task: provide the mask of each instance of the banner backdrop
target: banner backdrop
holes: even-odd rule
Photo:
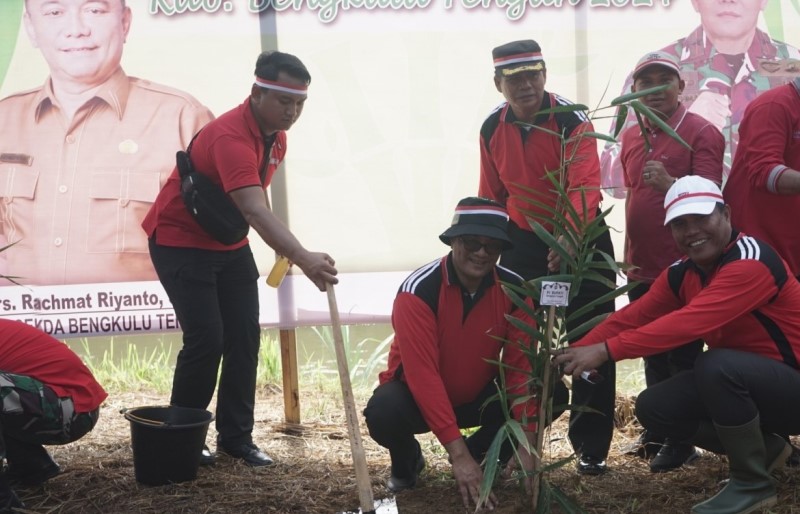
[[[408,272],[448,251],[436,238],[448,225],[457,200],[477,192],[479,163],[478,130],[484,118],[504,99],[494,87],[491,48],[514,39],[534,38],[540,43],[547,66],[547,89],[594,109],[622,93],[628,74],[642,53],[667,47],[699,29],[706,0],[127,0],[132,14],[125,35],[77,24],[62,26],[26,22],[22,0],[2,0],[0,12],[0,239],[13,245],[0,254],[0,273],[19,277],[0,288],[0,312],[60,336],[179,330],[167,298],[153,272],[140,222],[173,166],[175,154],[205,122],[241,103],[249,93],[257,54],[273,46],[302,58],[313,77],[303,115],[288,134],[288,155],[271,188],[272,203],[307,248],[332,254],[342,275],[337,291],[343,323],[387,321],[395,291]],[[58,40],[103,41],[120,44],[118,81],[109,86],[108,108],[69,118],[47,108],[48,77],[83,64],[92,44],[59,47]],[[261,323],[285,327],[329,322],[325,298],[301,275],[290,275],[278,292],[261,285]],[[800,42],[800,14],[793,0],[736,1],[771,38],[785,41],[794,53]],[[272,251],[256,238],[251,241],[262,274],[266,275],[275,259]],[[622,250],[623,212],[620,204],[612,216],[618,255]],[[608,131],[612,110],[594,113],[597,131]],[[47,4],[80,3],[90,7],[116,1],[61,0]]]

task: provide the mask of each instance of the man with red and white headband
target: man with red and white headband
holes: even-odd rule
[[[552,210],[558,205],[558,196],[547,174],[558,170],[578,220],[564,213],[576,227],[595,218],[601,201],[599,163],[595,138],[582,135],[595,129],[584,111],[558,111],[573,103],[559,95],[545,90],[547,72],[540,45],[533,40],[520,40],[493,48],[494,84],[506,100],[487,117],[480,130],[480,152],[481,158],[479,194],[506,206],[510,217],[509,234],[514,246],[502,252],[500,263],[529,281],[559,270],[558,255],[531,229],[530,220],[538,221],[546,230],[554,230]],[[612,436],[615,395],[615,366],[611,361],[598,370],[606,379],[596,386],[582,380],[573,384],[573,404],[587,406],[590,410],[573,410],[570,415],[569,439],[579,457],[577,467],[579,473],[595,475],[604,473]],[[601,270],[605,283],[584,279],[577,294],[567,309],[567,330],[571,330],[599,315],[614,312],[614,300],[600,302],[583,315],[571,316],[578,310],[612,290],[615,283],[614,271]],[[610,234],[607,230],[592,243],[596,249],[613,258],[614,253]],[[562,134],[567,144],[563,148],[558,134]],[[598,252],[596,259],[603,260]]]
[[[178,355],[171,398],[171,405],[205,409],[212,399],[221,362],[216,414],[217,450],[253,466],[269,466],[274,462],[253,443],[255,388],[260,336],[257,280],[259,275],[247,238],[228,246],[212,238],[189,213],[181,198],[181,181],[178,171],[174,170],[142,224],[149,238],[151,258],[160,280],[172,303],[183,331],[183,347]],[[308,251],[271,211],[264,192],[286,152],[286,132],[302,114],[311,77],[303,63],[296,56],[276,51],[262,53],[256,62],[255,79],[248,97],[242,104],[211,122],[197,134],[191,145],[190,158],[195,170],[207,176],[228,194],[250,226],[266,244],[298,266],[320,290],[325,290],[326,283],[337,283],[335,262],[327,253]],[[204,447],[201,464],[212,464],[215,457]]]

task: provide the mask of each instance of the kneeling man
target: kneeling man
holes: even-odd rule
[[[709,348],[690,369],[644,390],[636,401],[636,416],[647,430],[728,456],[731,480],[719,494],[693,507],[694,514],[733,514],[751,512],[776,503],[778,496],[769,472],[784,463],[792,448],[779,434],[800,434],[800,290],[800,285],[780,256],[768,244],[732,229],[729,210],[716,183],[692,174],[681,178],[669,189],[665,199],[665,223],[685,257],[661,273],[645,296],[614,314],[554,360],[574,377],[605,362],[652,355],[675,348],[701,337]]]
[[[483,473],[480,466],[496,434],[505,421],[504,408],[496,398],[484,407],[486,401],[497,394],[500,370],[496,361],[505,362],[505,382],[509,395],[529,395],[530,364],[523,349],[533,345],[526,334],[508,320],[511,316],[533,327],[534,321],[515,305],[502,289],[501,282],[521,285],[522,277],[496,264],[501,252],[512,245],[507,233],[508,214],[502,206],[488,199],[470,197],[459,201],[451,226],[438,237],[453,249],[449,254],[416,270],[401,285],[393,306],[392,320],[395,336],[388,358],[388,369],[379,375],[379,385],[364,411],[370,435],[378,444],[389,449],[392,463],[388,488],[394,492],[413,487],[425,463],[415,435],[432,431],[448,452],[457,486],[467,509],[472,499],[477,506]],[[531,400],[514,404],[513,413],[526,426],[529,442],[533,444],[536,404]],[[553,405],[567,404],[568,392],[559,380]],[[521,444],[519,453],[523,468],[527,471],[533,470],[533,459]],[[499,455],[502,462],[511,457],[513,449],[508,443]],[[481,427],[465,440],[459,428]],[[491,495],[486,505],[491,508],[497,500]]]
[[[61,470],[42,445],[63,445],[77,440],[93,429],[98,418],[100,405],[108,396],[83,362],[66,344],[35,328],[18,321],[0,319],[0,436],[0,459],[6,458],[7,470],[0,473],[0,513],[25,507],[11,487],[11,482],[29,486],[39,485],[58,474]]]

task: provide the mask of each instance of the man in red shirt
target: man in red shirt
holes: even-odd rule
[[[800,78],[796,78],[793,82],[765,92],[751,103],[746,110],[739,132],[740,140],[730,177],[724,189],[724,196],[731,205],[734,225],[771,244],[788,263],[793,274],[800,277],[800,236],[795,225],[790,220],[795,219],[800,209]]]
[[[479,195],[494,200],[507,208],[510,216],[509,234],[514,246],[503,252],[500,262],[529,281],[558,270],[548,245],[532,231],[529,219],[537,221],[549,230],[553,229],[552,214],[545,207],[534,204],[531,200],[555,210],[558,196],[547,173],[560,171],[572,207],[580,219],[568,219],[577,226],[596,217],[601,199],[599,167],[596,139],[582,135],[595,130],[584,111],[545,112],[572,104],[569,100],[545,90],[546,68],[539,45],[533,39],[509,42],[493,49],[495,87],[507,100],[495,109],[484,122],[480,131],[480,148],[481,162]],[[606,378],[601,384],[593,385],[583,380],[573,384],[573,404],[587,406],[590,410],[571,410],[569,437],[575,450],[580,456],[577,462],[578,471],[583,474],[600,474],[606,471],[606,460],[612,438],[615,396],[615,368],[611,361],[598,371]],[[614,300],[602,302],[578,318],[571,314],[611,291],[608,285],[586,279],[567,309],[568,331],[599,315],[614,312]],[[596,249],[612,257],[614,252],[610,234],[607,230],[593,242]],[[608,284],[614,284],[616,277],[612,271],[602,270],[601,274]],[[598,252],[594,258],[601,261],[602,257]],[[567,144],[562,149],[562,136]]]
[[[247,238],[228,246],[212,238],[189,213],[182,201],[179,172],[174,170],[142,224],[149,238],[151,259],[183,330],[183,346],[177,358],[171,401],[172,406],[206,409],[213,396],[220,367],[216,417],[217,449],[252,466],[267,466],[274,462],[252,442],[256,376],[260,338],[258,287],[258,272]],[[336,283],[334,261],[328,254],[308,251],[270,210],[264,191],[286,153],[286,132],[300,116],[306,99],[310,73],[296,56],[279,52],[264,52],[257,59],[254,83],[244,103],[209,123],[192,142],[190,156],[195,170],[204,174],[228,194],[249,224],[264,242],[301,268],[320,290],[325,290],[326,283]],[[201,464],[213,464],[213,456],[204,448]]]
[[[458,203],[452,225],[439,238],[453,249],[449,254],[416,270],[401,285],[393,306],[392,319],[395,337],[389,352],[388,369],[379,375],[379,384],[364,412],[370,434],[376,442],[390,451],[392,465],[387,487],[394,492],[414,487],[424,463],[420,447],[413,435],[432,431],[448,453],[455,478],[466,508],[470,509],[471,499],[477,506],[483,474],[480,465],[496,434],[505,421],[502,407],[496,399],[484,407],[486,401],[497,394],[499,367],[490,361],[501,361],[507,366],[505,382],[509,395],[528,394],[530,363],[522,349],[531,343],[529,338],[509,321],[510,316],[529,325],[536,323],[521,309],[517,308],[501,287],[501,282],[521,284],[522,277],[496,264],[501,251],[510,247],[511,242],[507,234],[508,214],[499,204],[484,198],[465,198]],[[535,423],[536,404],[530,401],[513,406],[513,414],[528,427]],[[559,381],[553,405],[567,404],[567,391]],[[521,445],[519,451],[524,469],[531,471],[534,462]],[[459,428],[480,426],[469,438],[463,439]],[[499,458],[503,462],[509,458],[513,449],[507,443]],[[496,501],[492,496],[486,506],[491,508]]]
[[[641,392],[636,401],[636,415],[647,430],[728,456],[731,480],[719,494],[691,509],[696,514],[751,512],[776,503],[776,489],[769,472],[785,462],[792,448],[779,434],[800,434],[800,346],[800,284],[775,250],[763,242],[732,229],[729,210],[717,185],[701,177],[689,176],[677,180],[665,197],[666,219],[675,241],[686,256],[663,272],[644,296],[608,318],[574,345],[553,360],[575,378],[606,361],[640,357],[672,349],[701,337],[710,349],[698,357],[693,370],[682,372]]]
[[[723,135],[713,124],[696,114],[689,112],[679,99],[684,87],[677,59],[666,52],[649,52],[641,58],[634,69],[632,91],[637,92],[660,86],[667,86],[664,90],[640,98],[641,102],[662,118],[692,149],[687,148],[648,120],[644,119],[645,132],[637,125],[629,127],[622,133],[620,159],[623,169],[627,194],[626,199],[625,262],[635,266],[627,272],[628,280],[640,282],[628,292],[629,301],[635,301],[646,293],[659,274],[682,256],[660,214],[667,190],[680,177],[696,174],[721,185],[725,144]],[[698,456],[692,446],[664,440],[662,436],[644,431],[637,442],[635,453],[645,457],[655,456],[650,464],[651,472],[661,472],[676,468]],[[646,385],[650,387],[684,370],[693,368],[695,359],[704,350],[701,339],[670,351],[644,358]]]
[[[77,440],[93,429],[99,416],[99,409],[107,394],[80,358],[63,343],[35,328],[18,321],[0,319],[0,400],[0,460],[7,459],[7,470],[0,473],[0,512],[8,512],[24,506],[11,487],[10,482],[30,486],[38,485],[57,475],[61,470],[42,445],[66,444]]]

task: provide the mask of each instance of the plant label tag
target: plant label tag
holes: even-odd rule
[[[555,306],[568,306],[569,294],[571,284],[567,282],[543,281],[541,285],[540,305]]]

